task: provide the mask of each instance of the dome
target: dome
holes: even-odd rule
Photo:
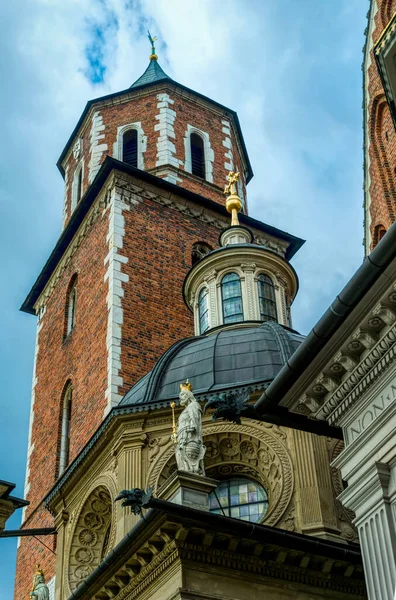
[[[266,322],[258,326],[238,327],[218,330],[210,335],[184,339],[174,345],[165,352],[150,372],[136,383],[120,401],[120,406],[134,406],[136,410],[169,406],[169,400],[177,398],[179,394],[179,385],[187,379],[191,382],[195,396],[202,400],[207,398],[217,392],[237,388],[253,391],[266,388],[304,339],[301,335],[274,322]]]

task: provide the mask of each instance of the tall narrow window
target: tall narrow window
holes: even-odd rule
[[[204,143],[202,137],[196,133],[192,133],[190,137],[191,151],[191,164],[192,174],[193,174],[205,180],[205,162]]]
[[[82,192],[82,168],[80,168],[78,173],[77,180],[76,197],[77,205],[80,200],[81,200]]]
[[[223,316],[223,323],[229,323],[243,321],[243,311],[241,287],[240,279],[237,273],[229,273],[223,277],[221,284]]]
[[[200,334],[203,334],[209,327],[209,304],[208,300],[209,300],[208,294],[209,294],[208,288],[203,288],[200,293],[198,301],[199,319],[199,326]]]
[[[83,186],[83,163],[81,162],[76,168],[73,179],[72,188],[72,199],[71,206],[72,212],[76,207],[80,201],[82,196]]]
[[[122,161],[134,167],[138,167],[138,144],[137,129],[130,129],[124,133],[123,138],[123,146]]]
[[[260,316],[261,320],[266,321],[277,321],[277,312],[276,305],[275,292],[274,285],[272,279],[268,276],[264,274],[260,274],[258,277],[258,291],[260,312]]]
[[[61,421],[61,436],[60,443],[59,466],[59,477],[69,464],[70,433],[70,426],[72,403],[72,385],[69,383],[64,393],[63,399]]]
[[[76,314],[77,292],[77,275],[74,275],[69,284],[66,300],[65,311],[65,318],[64,337],[66,337],[70,334],[74,327],[76,322]]]

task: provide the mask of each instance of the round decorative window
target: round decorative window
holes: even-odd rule
[[[258,522],[264,515],[268,507],[268,496],[264,488],[258,483],[252,480],[246,478],[238,477],[221,481],[214,492],[211,492],[209,499],[209,510],[214,513],[253,522]]]

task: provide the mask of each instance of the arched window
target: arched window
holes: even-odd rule
[[[375,227],[374,234],[374,246],[378,244],[379,241],[383,238],[386,233],[386,230],[384,226],[382,225],[378,225]]]
[[[136,129],[129,129],[123,134],[123,138],[122,161],[132,166],[137,167],[138,165],[138,138]]]
[[[237,273],[229,273],[223,277],[221,285],[223,316],[223,324],[241,321],[243,320],[243,311],[241,287],[240,279]]]
[[[262,519],[268,508],[268,496],[266,491],[258,482],[242,477],[235,477],[220,482],[215,491],[216,493],[211,492],[209,496],[209,511],[218,514],[224,514],[226,516],[252,522],[258,522]]]
[[[190,137],[191,153],[191,173],[205,180],[205,161],[204,142],[201,136],[193,132]]]
[[[193,266],[198,262],[211,251],[212,251],[212,247],[207,244],[203,242],[199,242],[194,244],[193,244],[191,260],[192,266]]]
[[[198,301],[199,319],[199,329],[201,335],[209,328],[209,292],[208,288],[203,288],[200,293]]]
[[[61,419],[61,435],[60,442],[59,465],[59,477],[69,464],[70,433],[70,426],[72,403],[72,387],[71,382],[69,382],[64,393],[63,397]]]
[[[277,312],[276,305],[275,292],[274,285],[272,279],[268,276],[264,274],[260,274],[258,277],[258,292],[259,300],[260,316],[261,320],[266,321],[277,321]]]
[[[76,320],[76,314],[77,292],[77,275],[74,275],[70,281],[66,299],[65,312],[65,318],[64,337],[68,336],[74,328]]]

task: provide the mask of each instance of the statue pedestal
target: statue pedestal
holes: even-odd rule
[[[192,473],[183,471],[176,471],[171,475],[158,491],[158,498],[200,510],[209,511],[209,494],[218,486],[218,481],[213,479]]]

